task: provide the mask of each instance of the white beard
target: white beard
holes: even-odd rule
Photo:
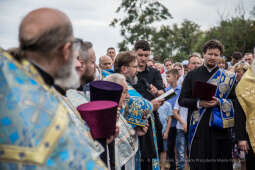
[[[74,59],[70,59],[70,60],[67,64],[63,66],[58,70],[54,79],[55,84],[65,89],[75,89],[79,87],[80,85],[80,79],[78,73],[75,68]]]

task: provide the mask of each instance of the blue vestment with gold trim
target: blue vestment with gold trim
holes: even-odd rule
[[[152,159],[152,164],[153,170],[158,170],[160,169],[159,162],[159,157],[157,143],[156,129],[155,128],[154,116],[152,112],[153,110],[153,108],[151,104],[149,105],[145,104],[147,105],[144,105],[145,109],[148,109],[149,106],[149,112],[148,117],[150,118],[152,127],[153,137],[156,153],[157,158]],[[134,101],[135,99],[139,100],[144,100],[147,102],[141,102],[144,103],[150,103],[147,99],[143,98],[129,83],[128,88],[129,86],[128,92],[131,98],[132,96]],[[140,169],[140,155],[139,151],[136,156],[136,169]],[[139,120],[138,122],[143,122],[143,120]],[[136,117],[136,116],[134,114],[134,117]],[[139,118],[141,117],[137,117],[138,119]]]
[[[105,165],[97,157],[99,149],[93,144],[92,139],[87,132],[86,127],[85,129],[80,121],[77,125],[79,119],[71,109],[67,107],[67,104],[55,90],[45,85],[39,74],[35,70],[27,61],[16,62],[9,54],[0,50],[0,111],[0,169],[88,169],[106,169]],[[90,142],[91,146],[87,143]]]
[[[115,72],[111,69],[104,69],[106,70],[101,70],[101,75],[102,79],[103,79],[108,76],[114,73]]]
[[[215,95],[219,100],[219,107],[217,106],[213,107],[209,123],[209,126],[215,128],[229,128],[234,126],[234,112],[233,105],[231,100],[227,98],[230,93],[231,90],[234,85],[236,80],[236,76],[235,74],[223,69],[218,69],[212,76],[208,81],[208,82],[217,86],[216,94]],[[193,111],[190,122],[188,139],[190,152],[188,153],[191,153],[193,139],[196,134],[197,128],[199,125],[199,123],[203,116],[206,111],[206,108],[201,108],[198,110]]]

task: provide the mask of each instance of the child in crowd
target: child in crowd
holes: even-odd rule
[[[161,170],[165,170],[166,157],[167,147],[167,141],[169,132],[171,125],[173,113],[172,111],[172,107],[170,103],[168,102],[164,102],[164,103],[158,110],[160,121],[162,125],[163,144],[163,152],[160,153]]]
[[[222,69],[227,69],[227,67],[226,60],[224,58],[220,57],[218,60],[218,67]]]
[[[185,166],[185,160],[186,142],[187,125],[187,121],[188,109],[184,107],[179,106],[178,102],[178,98],[175,104],[173,112],[174,116],[177,120],[176,129],[176,142],[177,160],[177,170],[184,170]]]
[[[168,100],[166,101],[169,102],[171,105],[173,109],[174,107],[174,106],[178,97],[179,97],[181,91],[181,87],[179,86],[178,85],[179,73],[177,69],[171,69],[166,72],[166,79],[169,86],[164,90],[167,91],[173,89],[176,94],[176,95]],[[168,155],[170,162],[170,170],[174,170],[176,169],[175,152],[176,132],[176,124],[177,122],[175,118],[172,118],[171,126],[170,131],[168,135]]]
[[[179,76],[178,80],[177,85],[180,85],[181,86],[184,79],[184,69],[182,64],[178,62],[176,62],[173,67],[173,68],[178,70],[179,74]]]

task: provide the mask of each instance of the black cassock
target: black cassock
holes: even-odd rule
[[[195,135],[193,141],[192,148],[190,152],[190,170],[233,170],[232,163],[232,145],[230,129],[221,129],[213,127],[209,127],[209,121],[211,113],[211,109],[207,109],[199,124]],[[191,115],[193,111],[198,109],[197,104],[198,99],[192,97],[192,90],[194,86],[194,81],[201,81],[205,82],[209,80],[212,76],[218,69],[218,67],[214,68],[210,73],[205,66],[202,66],[188,73],[183,82],[181,93],[179,99],[179,103],[180,105],[189,109],[188,116],[188,127],[189,127]],[[235,99],[234,86],[228,98],[231,99]]]
[[[235,114],[235,124],[236,140],[238,141],[245,140],[248,142],[249,148],[248,154],[245,155],[246,163],[246,170],[254,170],[255,168],[255,153],[254,153],[252,148],[250,142],[248,134],[246,130],[246,117],[244,112],[238,100],[236,100],[234,104]]]
[[[162,131],[162,126],[160,122],[159,117],[157,112],[153,112],[155,120],[155,127],[157,139],[157,143],[158,147],[159,148],[155,148],[152,127],[150,119],[148,120],[149,124],[149,127],[147,133],[143,136],[139,136],[139,144],[141,155],[141,169],[144,170],[152,170],[152,159],[157,157],[156,156],[156,149],[159,149],[158,150],[159,154],[162,150],[163,148],[163,141],[162,134],[161,129]],[[159,71],[150,67],[146,67],[144,72],[138,72],[138,83],[132,87],[136,88],[134,89],[137,91],[145,98],[150,101],[155,98],[149,91],[149,85],[152,84],[159,90],[164,90],[163,82]]]

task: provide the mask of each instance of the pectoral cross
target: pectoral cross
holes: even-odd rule
[[[158,164],[156,160],[154,160],[154,168],[156,168]]]

